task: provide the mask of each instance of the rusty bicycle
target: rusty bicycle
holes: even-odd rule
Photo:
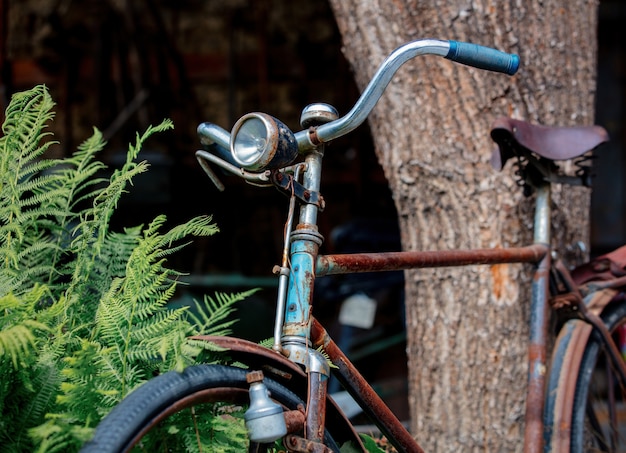
[[[303,108],[299,131],[295,133],[275,117],[254,111],[241,117],[230,132],[212,123],[199,124],[198,132],[203,148],[195,153],[200,165],[219,190],[225,189],[214,168],[233,174],[254,185],[276,188],[288,197],[282,258],[273,271],[279,281],[272,348],[238,338],[206,336],[195,337],[221,347],[231,364],[198,365],[157,376],[129,394],[97,427],[93,439],[84,446],[83,453],[162,449],[176,451],[164,438],[176,428],[168,421],[184,417],[190,421],[189,441],[198,451],[211,451],[211,440],[202,429],[203,406],[210,416],[222,416],[246,426],[243,444],[251,451],[338,452],[348,444],[356,451],[367,451],[362,439],[327,389],[330,375],[335,377],[398,452],[421,452],[420,433],[410,434],[312,314],[314,280],[329,275],[435,267],[514,263],[534,264],[532,290],[524,445],[526,451],[585,451],[591,444],[602,451],[618,451],[626,445],[620,424],[626,369],[621,350],[626,322],[626,303],[621,295],[626,287],[626,250],[616,250],[572,271],[561,263],[551,246],[551,184],[589,184],[590,168],[584,161],[587,154],[609,138],[599,126],[546,127],[511,118],[497,119],[490,134],[497,147],[491,163],[498,169],[513,160],[520,184],[535,203],[534,239],[531,245],[504,249],[376,252],[320,255],[319,250],[324,239],[317,229],[318,216],[326,204],[320,189],[325,144],[350,132],[363,123],[399,67],[415,56],[435,55],[478,68],[513,75],[518,69],[519,57],[471,43],[423,38],[406,44],[389,54],[349,112],[341,117],[333,106],[319,102]],[[559,319],[554,346],[549,346],[551,309]],[[578,164],[573,175],[564,174],[559,162],[574,159]]]

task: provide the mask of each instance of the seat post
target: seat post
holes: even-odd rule
[[[531,308],[529,324],[530,330],[529,334],[528,357],[529,368],[528,373],[528,383],[526,401],[525,430],[525,446],[537,445],[537,439],[543,439],[544,424],[543,419],[545,382],[547,369],[547,340],[549,320],[549,284],[551,261],[552,257],[549,249],[548,252],[538,264],[534,274],[531,293]],[[535,188],[535,198],[534,240],[535,244],[543,244],[550,247],[551,205],[551,184],[546,182]],[[538,445],[538,453],[543,450],[543,445]]]

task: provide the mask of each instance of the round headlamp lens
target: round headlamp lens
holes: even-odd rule
[[[259,117],[251,117],[242,122],[234,136],[232,150],[234,158],[242,167],[247,168],[260,161],[267,152],[267,136],[268,132],[265,124]]]
[[[298,153],[297,142],[291,130],[278,120],[267,114],[254,112],[245,115],[239,119],[233,128],[231,135],[231,152],[234,160],[244,169],[258,171],[268,168],[273,169],[279,168],[293,162]]]

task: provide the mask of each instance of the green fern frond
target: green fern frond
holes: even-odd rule
[[[236,321],[229,319],[234,311],[234,304],[244,300],[257,292],[258,288],[243,292],[230,294],[220,293],[215,294],[215,299],[205,294],[202,304],[194,300],[195,307],[197,314],[190,311],[188,315],[193,322],[194,326],[193,335],[229,335],[231,332],[230,328]]]
[[[222,350],[216,344],[188,339],[191,334],[227,334],[232,326],[234,305],[255,291],[228,295],[218,294],[192,307],[172,308],[168,305],[175,293],[181,273],[168,268],[166,258],[188,245],[194,237],[209,236],[219,231],[208,215],[195,218],[164,232],[166,216],[158,216],[146,227],[127,228],[120,233],[110,230],[110,221],[120,199],[129,188],[134,177],[148,170],[148,162],[136,160],[143,145],[152,134],[173,128],[168,120],[137,135],[135,142],[129,146],[124,164],[107,178],[100,177],[106,167],[96,157],[106,145],[98,129],[72,155],[62,160],[44,159],[45,154],[55,143],[45,129],[54,116],[52,112],[53,103],[44,85],[27,92],[15,94],[7,110],[0,140],[0,373],[4,377],[0,382],[0,443],[3,451],[69,452],[78,450],[101,418],[127,394],[156,373],[182,368],[201,359],[201,353]],[[231,443],[231,428],[223,430],[210,428],[202,442],[211,447]],[[219,417],[208,417],[208,423],[220,423]]]
[[[182,319],[188,307],[183,307],[172,310],[162,310],[155,313],[149,318],[136,323],[130,333],[130,338],[140,346],[147,344],[155,344],[153,339],[162,336],[164,332],[167,334],[167,329],[171,329],[175,325]],[[155,357],[152,351],[158,352],[164,361],[167,351],[163,351],[161,347],[157,350],[153,349],[144,348],[151,358]],[[185,330],[188,328],[185,324]]]
[[[39,421],[45,419],[46,414],[56,403],[56,399],[61,381],[61,376],[55,362],[51,362],[39,360],[37,365],[33,368],[32,391],[29,398],[21,401],[20,413],[23,421],[14,435],[24,439],[28,439],[28,431],[33,428],[39,425]]]
[[[1,264],[18,272],[29,267],[28,259],[23,261],[23,257],[30,257],[34,255],[40,258],[45,254],[42,247],[36,248],[32,247],[33,242],[27,242],[33,233],[40,235],[50,224],[46,226],[40,223],[49,216],[63,214],[55,205],[57,199],[63,196],[60,179],[50,169],[58,164],[57,160],[40,158],[53,142],[43,140],[47,134],[43,132],[47,122],[53,117],[51,109],[54,105],[44,86],[26,92],[16,94],[12,99],[12,106],[7,111],[7,117],[2,129],[7,134],[0,139],[0,250]]]
[[[24,182],[21,187],[25,191],[36,191],[48,184],[48,179],[43,176],[54,171],[59,165],[60,161],[55,159],[40,159],[42,160],[26,161],[21,162],[21,166],[15,167],[19,172],[14,179],[18,181],[22,181]],[[59,186],[61,181],[57,179],[56,181]]]
[[[124,172],[115,172],[110,180],[110,184],[103,190],[98,192],[94,198],[92,207],[82,213],[80,219],[80,223],[74,231],[75,237],[71,245],[81,255],[80,262],[84,264],[79,267],[73,278],[78,282],[83,282],[90,275],[91,267],[101,251],[102,245],[109,231],[108,227],[110,219],[118,202],[126,187],[136,175],[147,171],[147,163],[142,162]]]
[[[35,341],[34,335],[31,329],[24,325],[15,325],[0,331],[0,360],[9,357],[13,364],[14,368],[18,368],[18,363],[21,357],[28,356],[31,350],[34,349]]]
[[[0,138],[0,199],[11,201],[17,201],[22,195],[21,185],[37,175],[36,171],[44,166],[48,166],[52,163],[37,163],[36,159],[42,156],[52,142],[40,144],[47,134],[43,133],[48,121],[54,116],[51,110],[54,105],[45,87],[38,87],[25,92],[15,94],[12,99],[11,106],[7,108],[5,121],[2,128],[4,136]]]
[[[181,225],[178,225],[173,228],[164,235],[163,234],[162,246],[171,247],[174,242],[186,237],[199,237],[210,236],[219,232],[217,225],[213,223],[212,216],[198,216]]]
[[[74,212],[78,206],[90,200],[92,200],[97,196],[101,189],[102,184],[106,184],[107,179],[103,178],[92,178],[88,180],[81,181],[81,191],[76,193],[74,197],[71,199],[71,203],[67,206],[70,212]]]
[[[262,340],[258,344],[266,348],[270,349],[273,347],[274,343],[274,338],[269,338]]]
[[[44,134],[43,130],[54,116],[52,109],[54,104],[45,86],[39,86],[30,90],[14,94],[5,113],[5,120],[2,127],[4,135],[0,140],[0,147],[2,151],[0,161],[0,173],[5,173],[7,166],[11,161],[9,156],[13,156],[16,149],[21,151],[24,159],[30,160],[43,154],[45,147],[38,146],[39,141],[48,134]]]
[[[9,358],[15,369],[27,359],[36,346],[38,334],[50,331],[46,324],[36,320],[36,315],[41,312],[43,314],[45,310],[38,310],[37,305],[47,294],[47,288],[39,286],[35,286],[28,292],[18,297],[11,293],[0,297],[0,360]]]
[[[63,197],[67,193],[67,189],[64,187],[54,189],[50,187],[50,180],[47,178],[43,180],[39,179],[23,185],[28,186],[32,186],[32,190],[39,190],[36,192],[33,192],[31,196],[26,196],[19,200],[16,200],[17,205],[23,210],[35,206],[42,206],[43,209],[48,209],[48,212],[39,214],[41,217],[52,214],[53,215],[64,215],[66,211],[56,206],[58,199]],[[23,190],[31,190],[25,187]],[[44,188],[39,191],[42,186]],[[23,213],[28,215],[28,212]]]
[[[136,228],[128,228],[122,233],[112,232],[108,234],[104,241],[101,251],[101,258],[95,263],[92,278],[106,282],[110,282],[112,278],[125,276],[126,267],[133,250],[138,244],[140,237],[140,227]]]
[[[105,183],[107,179],[95,176],[101,171],[105,169],[105,165],[100,161],[96,160],[96,156],[103,148],[105,143],[102,138],[102,134],[99,130],[95,129],[93,135],[82,143],[74,154],[64,160],[64,164],[55,169],[68,191],[64,207],[67,213],[75,213],[72,209],[79,203],[87,199],[95,196],[101,189],[101,185]],[[62,221],[59,225],[63,230],[65,226]]]
[[[228,350],[212,342],[204,340],[197,340],[187,337],[185,347],[189,349],[187,355],[195,357],[199,354],[204,351],[213,353],[214,352],[224,352]]]
[[[162,313],[164,309],[175,293],[176,289],[176,284],[174,283],[167,287],[163,287],[160,282],[162,280],[166,280],[167,276],[164,272],[153,280],[153,288],[147,288],[143,291],[139,293],[136,306],[135,315],[138,321],[141,322],[151,318],[158,313]]]
[[[35,453],[65,453],[71,451],[78,451],[82,443],[78,441],[79,436],[76,433],[83,431],[74,427],[69,427],[56,423],[54,419],[29,430],[29,435],[38,442],[38,448],[32,451]],[[83,442],[88,440],[88,436],[83,434]]]
[[[138,135],[135,145],[129,146],[125,162],[122,168],[114,171],[108,181],[108,185],[100,190],[92,192],[89,196],[93,198],[92,206],[80,213],[79,224],[73,231],[73,240],[71,246],[77,253],[77,265],[68,291],[72,292],[78,290],[80,294],[84,294],[96,262],[102,251],[103,244],[109,232],[108,225],[119,200],[134,177],[148,170],[148,165],[145,161],[137,163],[135,160],[144,142],[154,133],[172,128],[172,121],[165,121],[158,126],[149,128],[142,136]],[[89,144],[94,149],[99,149],[102,136],[98,133]],[[88,157],[87,144],[82,151]]]
[[[102,396],[98,390],[100,383],[98,375],[101,371],[100,364],[93,357],[100,357],[108,353],[99,343],[82,339],[80,342],[80,347],[75,351],[73,355],[64,359],[66,366],[61,372],[65,379],[62,385],[63,393],[58,396],[58,402],[66,405],[71,408],[76,409],[80,408],[86,418],[96,420],[102,415],[101,411]],[[83,401],[90,401],[93,405],[86,408],[82,407]]]
[[[114,344],[120,343],[127,335],[126,329],[119,326],[127,323],[127,315],[125,315],[127,308],[121,299],[118,294],[123,283],[123,278],[115,278],[112,282],[108,292],[102,296],[96,312],[94,336],[96,336],[107,342]]]
[[[49,234],[47,235],[43,233],[37,234],[35,232],[31,232],[31,234],[22,241],[22,247],[17,254],[17,258],[19,261],[27,266],[31,266],[35,262],[41,263],[44,257],[46,258],[55,251],[58,250],[58,245],[54,243]]]
[[[161,364],[167,364],[166,368],[181,371],[186,367],[194,363],[194,357],[183,354],[187,349],[185,345],[187,338],[186,332],[189,326],[183,322],[173,323],[171,319],[167,321],[170,329],[166,334],[161,334],[157,336],[148,336],[140,345],[129,350],[129,358],[134,361],[154,362],[155,358],[160,359]],[[156,356],[146,351],[155,351],[158,355]],[[181,351],[177,354],[172,354],[171,351]],[[162,365],[158,369],[163,369]]]

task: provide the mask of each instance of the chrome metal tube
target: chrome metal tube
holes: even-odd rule
[[[293,194],[290,199],[288,214],[285,227],[283,241],[283,249],[279,280],[279,285],[275,318],[274,333],[274,338],[273,349],[279,352],[282,351],[281,341],[284,319],[287,290],[289,279],[289,254],[290,238],[293,227],[293,221],[295,210],[295,197]],[[300,164],[295,170],[294,178],[298,181],[302,167]]]
[[[536,189],[536,205],[534,223],[534,243],[539,244],[550,244],[551,238],[550,226],[551,224],[551,188],[550,184],[544,184]]]
[[[212,123],[204,122],[197,127],[197,132],[201,143],[205,145],[210,145],[215,144],[227,150],[230,150],[230,133],[224,129]]]
[[[344,116],[334,121],[319,126],[316,130],[316,137],[323,143],[347,134],[363,123],[379,99],[396,72],[406,61],[420,55],[432,54],[445,57],[450,49],[450,41],[430,39],[423,39],[408,43],[398,48],[385,59],[351,110]],[[316,147],[311,141],[308,131],[302,131],[295,134],[300,152]]]

